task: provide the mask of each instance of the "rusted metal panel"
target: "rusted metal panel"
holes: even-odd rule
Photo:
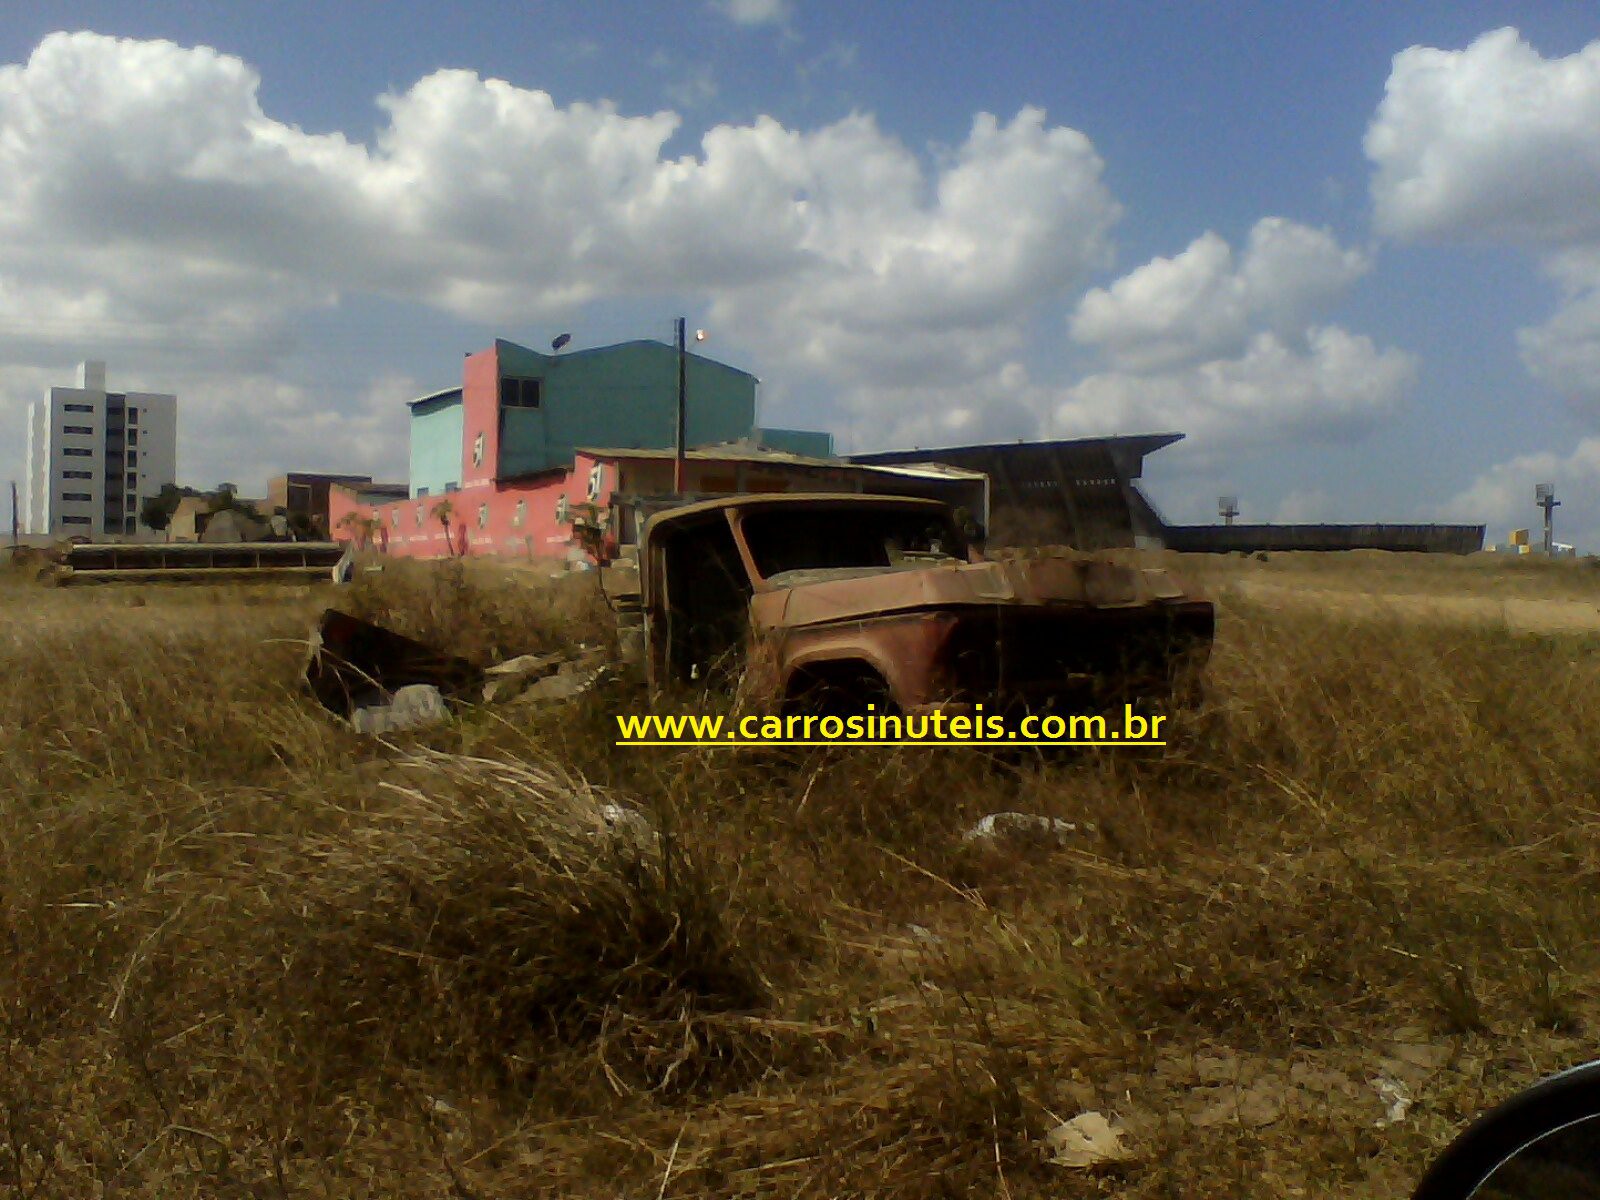
[[[324,612],[312,637],[304,674],[305,686],[326,709],[346,715],[365,704],[387,700],[402,687],[423,684],[432,685],[448,696],[479,685],[483,672],[462,658],[441,653],[430,646],[344,612],[329,609]]]

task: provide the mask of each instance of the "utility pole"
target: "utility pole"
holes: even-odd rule
[[[1218,500],[1219,515],[1223,518],[1225,526],[1232,526],[1235,518],[1239,513],[1238,496],[1220,496]]]
[[[11,538],[14,554],[19,544],[18,490],[15,480],[10,482],[11,506]]]
[[[680,496],[685,492],[686,460],[686,317],[679,317],[676,321],[676,339],[678,375],[677,387],[676,426],[674,481],[674,492]]]
[[[1541,483],[1536,485],[1536,505],[1543,509],[1544,516],[1543,539],[1543,553],[1548,558],[1553,554],[1553,539],[1552,510],[1561,504],[1555,497],[1553,483]]]

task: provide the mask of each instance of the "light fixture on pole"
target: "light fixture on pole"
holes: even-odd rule
[[[1553,483],[1540,483],[1535,486],[1536,505],[1543,509],[1544,517],[1543,540],[1543,553],[1548,557],[1553,553],[1553,537],[1552,510],[1561,504],[1555,497]]]

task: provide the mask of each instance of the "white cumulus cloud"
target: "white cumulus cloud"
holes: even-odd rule
[[[1288,333],[1304,328],[1306,316],[1344,293],[1354,281],[1371,268],[1369,258],[1360,251],[1340,247],[1330,233],[1271,216],[1256,223],[1238,263],[1229,244],[1209,231],[1172,259],[1158,257],[1107,287],[1088,292],[1071,320],[1071,333],[1077,341],[1100,347],[1114,365],[1131,370],[1152,370],[1239,351],[1261,325]]]
[[[844,390],[906,387],[927,376],[974,378],[1000,364],[1039,305],[1062,298],[1109,259],[1109,231],[1120,215],[1090,139],[1026,107],[1009,119],[978,113],[960,144],[931,160],[859,113],[818,129],[792,129],[770,118],[707,128],[694,153],[668,156],[663,148],[682,126],[675,112],[627,115],[606,102],[559,104],[548,94],[462,70],[439,70],[378,101],[384,120],[369,145],[336,133],[308,133],[263,111],[256,70],[233,55],[167,43],[63,32],[45,37],[26,62],[0,67],[0,362],[40,365],[138,350],[140,366],[182,368],[196,402],[242,375],[265,379],[299,315],[361,294],[420,304],[490,325],[564,319],[594,300],[662,296],[698,298],[710,306],[715,324],[759,363],[764,376],[806,372]],[[787,6],[742,2],[728,11],[739,20],[776,19]]]
[[[1052,423],[1060,433],[1087,436],[1107,428],[1185,431],[1199,445],[1210,447],[1257,445],[1300,439],[1349,440],[1368,432],[1394,411],[1414,381],[1417,367],[1414,357],[1398,349],[1379,349],[1370,339],[1331,325],[1307,329],[1302,347],[1291,344],[1274,332],[1257,332],[1241,355],[1198,362],[1147,374],[1113,371],[1092,375],[1067,390],[1056,407]]]
[[[740,25],[753,26],[767,24],[784,24],[790,19],[793,9],[792,0],[713,0],[712,8]]]
[[[1539,255],[1544,270],[1561,288],[1562,302],[1548,322],[1518,332],[1519,349],[1529,372],[1576,399],[1600,408],[1600,40],[1563,58],[1545,58],[1511,27],[1487,33],[1460,51],[1413,47],[1395,56],[1384,98],[1369,127],[1363,145],[1374,167],[1371,188],[1378,231],[1396,239],[1500,243],[1521,247]]]
[[[1083,435],[1103,429],[1178,429],[1213,447],[1296,438],[1351,438],[1364,432],[1393,411],[1416,375],[1416,362],[1403,351],[1379,348],[1368,338],[1316,320],[1371,268],[1368,254],[1340,246],[1330,233],[1271,216],[1256,222],[1240,255],[1218,234],[1207,232],[1174,258],[1159,257],[1083,297],[1069,323],[1074,340],[1099,350],[1106,366],[1046,403],[1053,429]]]
[[[1600,40],[1565,58],[1545,59],[1513,29],[1505,28],[1483,35],[1462,51],[1412,47],[1395,56],[1382,101],[1365,136],[1365,152],[1376,168],[1371,184],[1378,227],[1386,235],[1404,238],[1488,238],[1540,245],[1557,245],[1600,238]]]

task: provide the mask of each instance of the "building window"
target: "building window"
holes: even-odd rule
[[[93,413],[95,410],[95,406],[91,404],[81,404],[69,403],[64,405],[64,411],[76,413]]]
[[[473,444],[472,461],[475,466],[481,466],[483,461],[485,449],[485,436],[481,431],[476,437]]]
[[[426,487],[417,487],[417,495],[419,498],[429,496],[429,489]]]
[[[126,487],[134,490],[137,486],[137,477],[136,473],[131,472],[126,474]]]
[[[81,525],[88,525],[92,524],[91,518],[84,516],[63,516],[61,519],[62,524]]]
[[[127,463],[131,466],[137,464],[137,452],[130,450],[127,454]]]
[[[63,479],[82,480],[88,480],[93,478],[93,473],[88,471],[68,470],[63,470],[62,475]]]
[[[131,406],[127,408],[127,423],[135,426],[138,422],[138,409]]]
[[[129,446],[134,446],[138,444],[138,430],[129,430],[127,434],[127,442]]]
[[[445,492],[448,494],[457,492],[459,489],[459,484],[455,482],[450,482],[445,485]]]
[[[502,408],[516,408],[537,409],[540,405],[541,379],[506,377],[500,380],[500,403]]]
[[[62,499],[66,501],[92,501],[92,495],[88,493],[73,492],[63,492]]]
[[[525,499],[519,499],[516,504],[512,523],[514,527],[521,528],[525,522],[527,503]]]
[[[488,522],[489,510],[489,506],[486,504],[480,504],[478,511],[478,526],[480,529],[485,528]]]
[[[66,434],[87,435],[91,435],[95,432],[93,428],[88,426],[72,425],[63,425],[62,432]]]
[[[65,456],[84,457],[91,457],[93,453],[92,450],[85,448],[64,448],[62,452]]]

